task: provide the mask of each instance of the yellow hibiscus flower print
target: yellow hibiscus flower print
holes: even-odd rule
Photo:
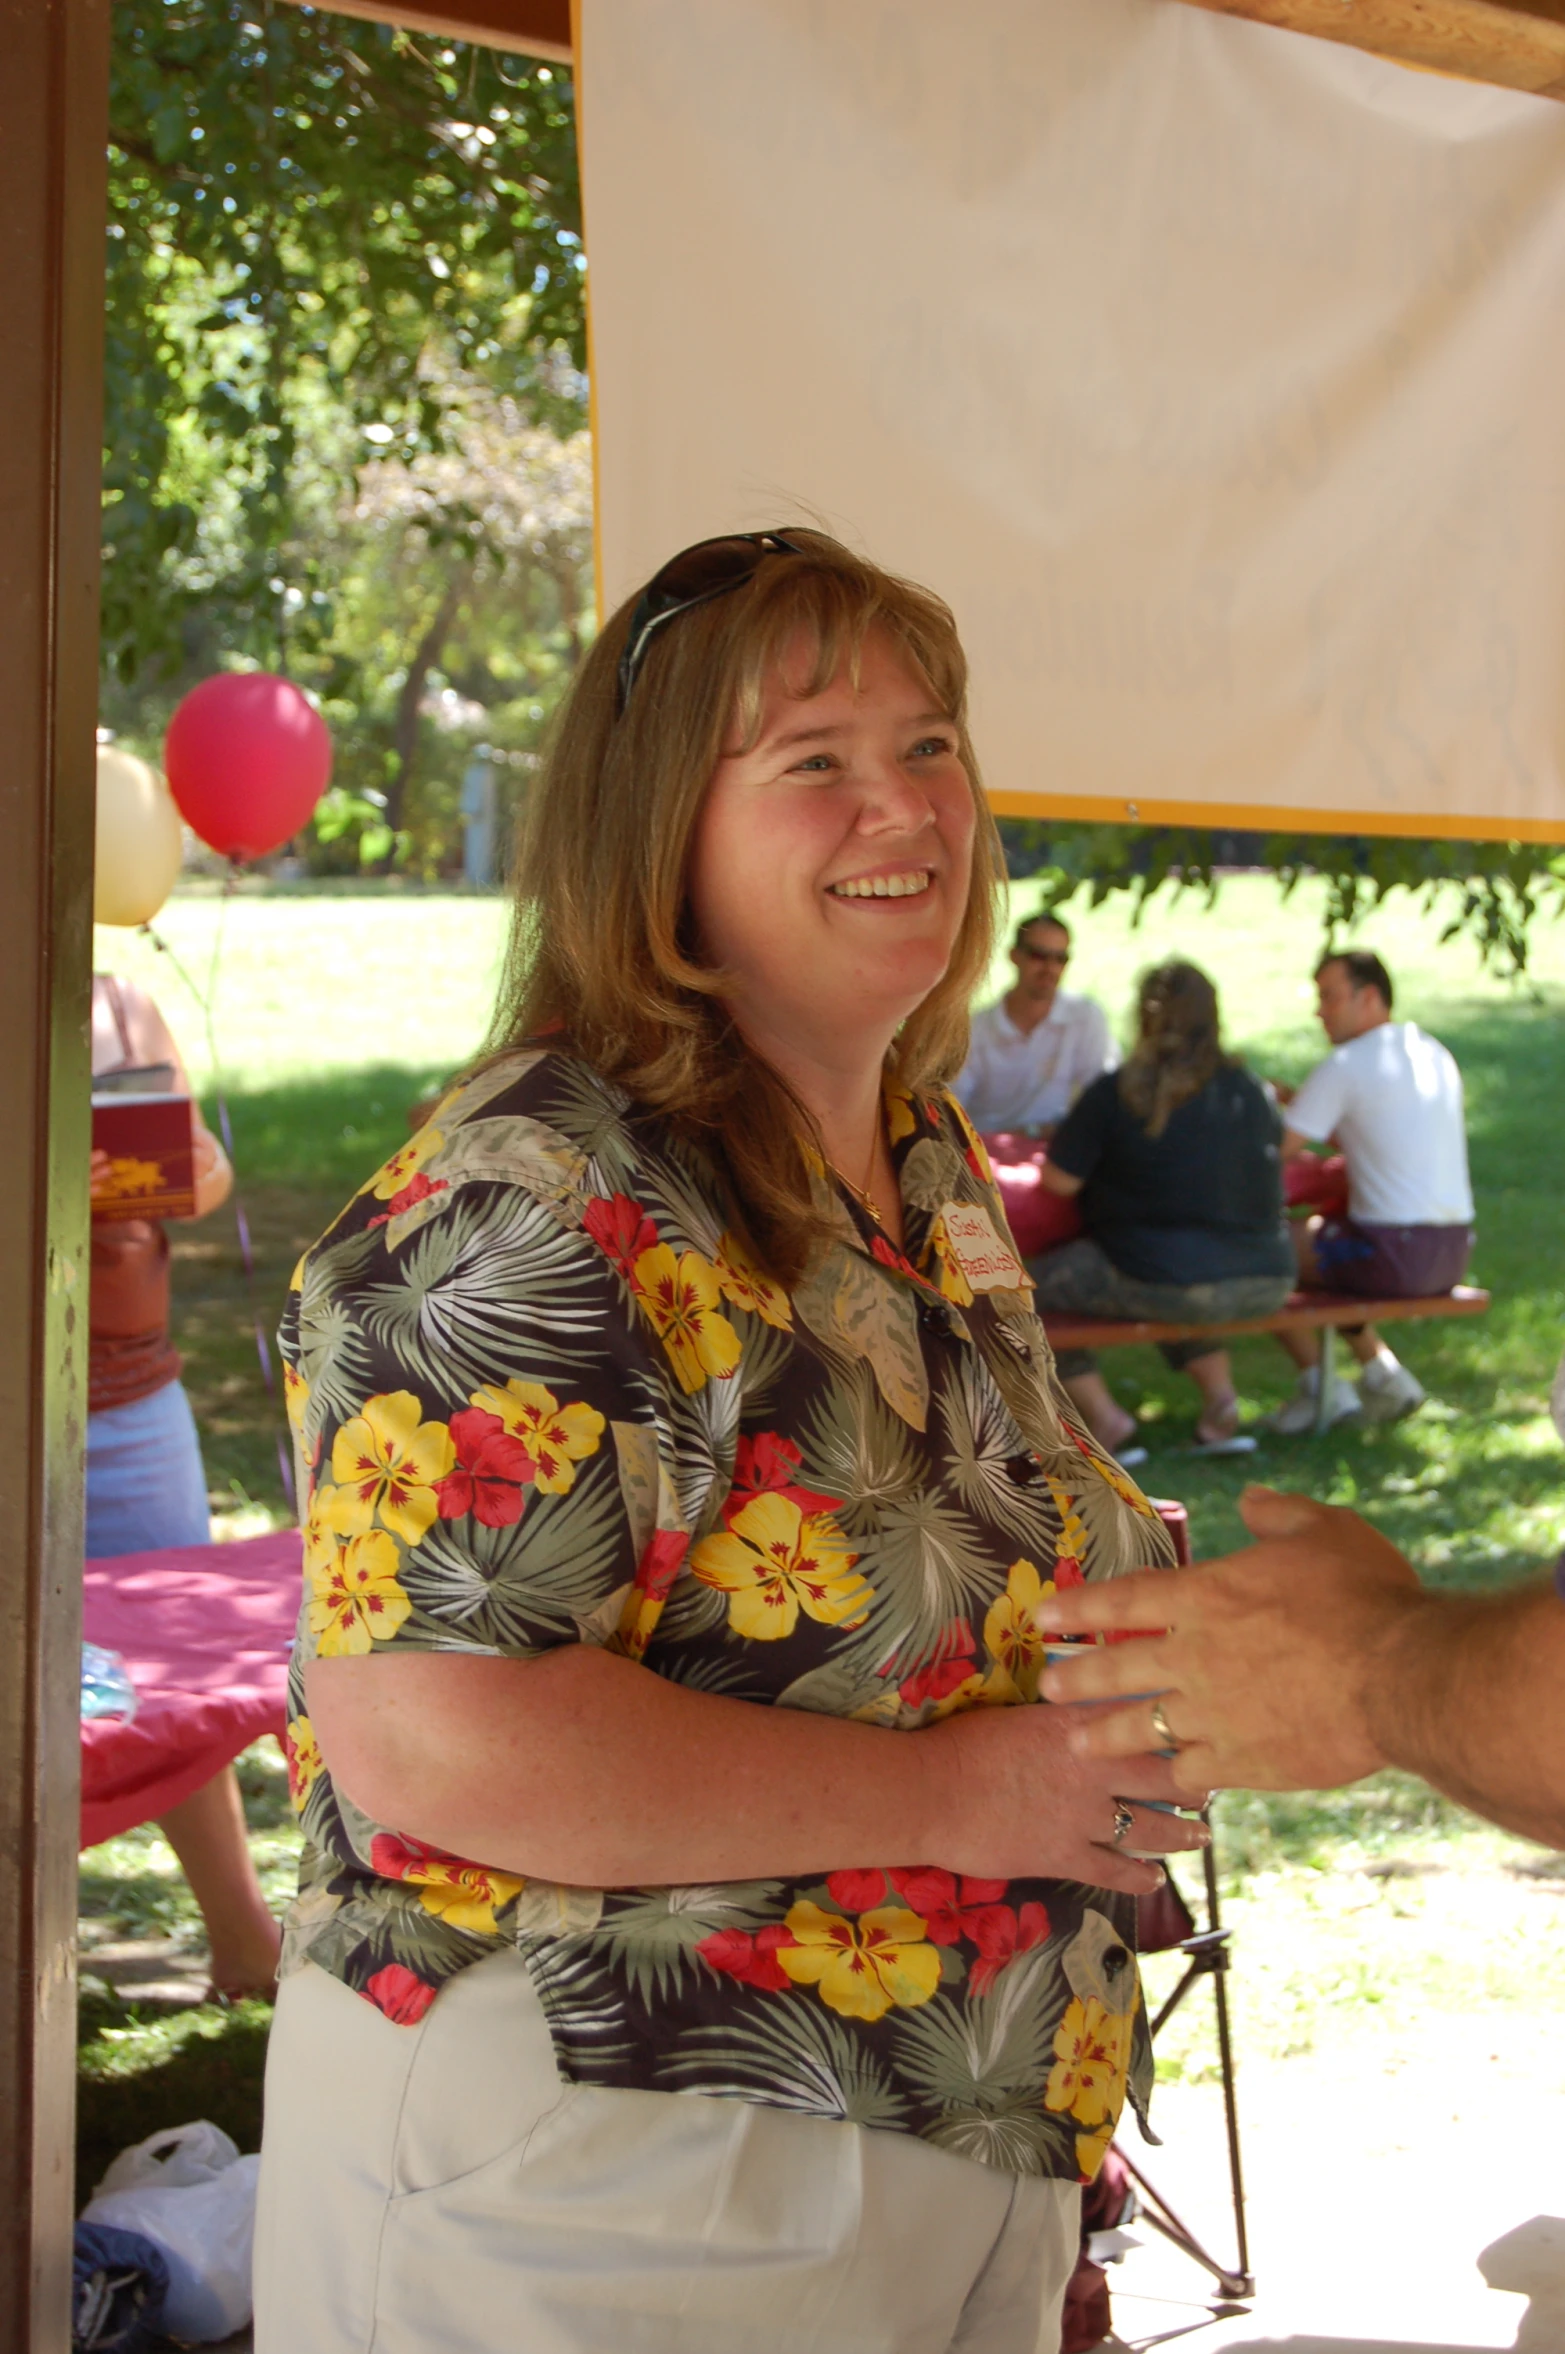
[[[291,1721],[287,1724],[285,1745],[290,1801],[296,1813],[302,1813],[312,1786],[323,1770],[324,1761],[308,1715]]]
[[[357,1416],[341,1425],[333,1442],[331,1468],[337,1485],[325,1493],[322,1511],[329,1527],[342,1536],[367,1532],[376,1518],[410,1545],[418,1544],[438,1515],[437,1483],[454,1468],[455,1449],[446,1423],[421,1421],[421,1402],[409,1391],[397,1391],[370,1398]]]
[[[427,1124],[398,1149],[376,1174],[359,1191],[372,1193],[378,1200],[389,1200],[403,1190],[421,1167],[446,1142],[443,1134],[432,1122]]]
[[[883,1088],[889,1146],[894,1148],[903,1138],[914,1133],[917,1123],[910,1093],[905,1088],[888,1083]]]
[[[638,1255],[630,1276],[637,1298],[659,1336],[683,1390],[690,1395],[704,1387],[709,1378],[726,1378],[739,1363],[742,1348],[733,1326],[720,1312],[721,1289],[716,1269],[694,1250],[676,1255],[671,1246],[660,1243]]]
[[[1066,2111],[1090,2128],[1116,2124],[1124,2102],[1132,2032],[1131,2014],[1110,2014],[1096,1997],[1073,1998],[1054,2038],[1055,2061],[1045,2092],[1045,2106],[1052,2111]]]
[[[399,1557],[394,1540],[384,1530],[374,1530],[330,1547],[329,1558],[305,1561],[311,1596],[307,1619],[320,1657],[368,1655],[374,1643],[391,1639],[410,1614],[412,1605],[397,1576]]]
[[[938,1949],[926,1939],[927,1923],[909,1909],[889,1905],[863,1913],[856,1921],[806,1900],[793,1904],[785,1923],[794,1945],[778,1945],[774,1958],[795,1984],[816,1984],[826,2005],[841,2015],[874,2023],[892,2008],[915,2008],[930,2000],[940,1982],[941,1968]]]
[[[993,1663],[985,1697],[996,1701],[1035,1702],[1045,1656],[1045,1642],[1034,1618],[1040,1602],[1053,1588],[1053,1580],[1045,1585],[1035,1564],[1023,1557],[1010,1566],[1005,1593],[991,1604],[984,1622],[984,1644]]]
[[[496,1910],[512,1901],[526,1884],[521,1878],[434,1849],[420,1841],[384,1831],[375,1833],[370,1846],[371,1867],[385,1878],[403,1880],[416,1887],[422,1908],[458,1929],[493,1937],[497,1932]]]
[[[503,1389],[491,1383],[472,1395],[470,1402],[474,1408],[499,1417],[507,1432],[516,1438],[536,1464],[535,1484],[540,1491],[558,1495],[568,1492],[574,1483],[576,1464],[595,1453],[606,1425],[604,1415],[584,1402],[560,1406],[552,1393],[541,1384],[512,1377]]]
[[[791,1305],[784,1289],[767,1276],[737,1237],[728,1231],[722,1238],[715,1267],[721,1292],[735,1307],[758,1316],[778,1330],[791,1330],[793,1322]]]
[[[1061,1517],[1061,1528],[1056,1541],[1057,1558],[1073,1560],[1079,1564],[1086,1559],[1088,1544],[1087,1532],[1077,1510],[1074,1496],[1056,1476],[1046,1473],[1045,1477],[1052,1498]]]
[[[964,1269],[950,1245],[943,1215],[934,1224],[931,1239],[937,1263],[936,1281],[943,1296],[959,1307],[973,1305],[974,1295]]]
[[[293,1366],[285,1362],[283,1369],[285,1408],[290,1426],[296,1438],[303,1442],[304,1421],[310,1398],[310,1387],[304,1376]]]
[[[977,1172],[986,1183],[993,1183],[993,1169],[986,1147],[961,1103],[954,1095],[947,1095],[945,1107],[953,1117]]]
[[[1094,2182],[1113,2137],[1117,2120],[1107,2121],[1094,2133],[1077,2135],[1075,2139],[1075,2151],[1078,2173],[1083,2183]]]
[[[852,1627],[863,1622],[873,1599],[873,1590],[857,1572],[858,1555],[850,1550],[833,1521],[826,1515],[805,1517],[797,1503],[778,1493],[765,1493],[752,1499],[733,1515],[727,1529],[704,1538],[689,1557],[692,1574],[702,1582],[730,1595],[729,1624],[735,1633],[752,1640],[776,1640],[792,1634],[801,1611],[821,1624]]]
[[[430,1876],[419,1885],[419,1901],[427,1911],[456,1928],[493,1936],[497,1933],[496,1908],[510,1902],[524,1886],[522,1879],[476,1865],[445,1866],[431,1863],[427,1868]]]

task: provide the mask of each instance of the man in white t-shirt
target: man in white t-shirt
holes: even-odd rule
[[[1335,1051],[1313,1070],[1287,1106],[1282,1156],[1293,1159],[1314,1143],[1335,1142],[1347,1160],[1347,1216],[1315,1218],[1295,1229],[1303,1285],[1371,1297],[1410,1297],[1447,1292],[1462,1278],[1472,1246],[1473,1203],[1468,1169],[1461,1075],[1450,1051],[1411,1022],[1392,1022],[1393,985],[1382,961],[1366,951],[1327,955],[1315,972],[1320,1018]],[[1359,1411],[1369,1420],[1392,1421],[1416,1408],[1425,1392],[1368,1324],[1348,1333],[1362,1370],[1358,1386],[1338,1380],[1328,1406],[1328,1421]],[[1301,1369],[1295,1395],[1271,1419],[1271,1428],[1286,1432],[1316,1428],[1321,1349],[1318,1333],[1278,1335]]]
[[[1119,1062],[1103,1012],[1093,1000],[1064,992],[1060,985],[1071,954],[1069,929],[1056,915],[1043,915],[1021,923],[1010,954],[1018,977],[1008,995],[974,1015],[967,1059],[952,1088],[977,1129],[982,1133],[1021,1132],[1044,1137],[1052,1134],[1085,1086]]]

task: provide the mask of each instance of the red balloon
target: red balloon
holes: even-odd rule
[[[200,839],[220,854],[240,860],[261,857],[281,846],[307,821],[330,778],[333,751],[327,725],[300,689],[289,681],[263,672],[228,672],[211,677],[188,693],[175,710],[165,738],[164,763],[170,792],[183,817]]]

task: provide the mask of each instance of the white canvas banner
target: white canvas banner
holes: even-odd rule
[[[1155,0],[581,0],[579,57],[605,611],[686,541],[727,530],[810,518],[945,595],[972,655],[976,741],[996,806],[1027,813],[1565,840],[1565,106],[1414,73],[1347,49]]]

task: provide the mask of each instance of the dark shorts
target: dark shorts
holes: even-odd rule
[[[1313,1241],[1319,1288],[1365,1297],[1421,1297],[1447,1293],[1462,1279],[1471,1253],[1474,1235],[1468,1226],[1420,1225],[1397,1226],[1360,1223],[1347,1217],[1325,1218]]]

